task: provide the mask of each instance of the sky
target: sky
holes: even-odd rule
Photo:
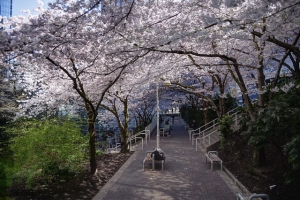
[[[38,6],[37,0],[13,0],[13,5],[12,16],[17,16],[21,15],[26,16],[26,14],[21,12],[21,10],[30,10],[33,15],[34,13],[34,8],[37,8]],[[55,0],[42,0],[44,3],[44,8],[47,8],[47,4],[50,2],[52,2]]]

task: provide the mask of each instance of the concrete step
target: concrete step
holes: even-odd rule
[[[210,143],[209,145],[209,141],[208,138],[207,138],[203,140],[198,140],[197,148],[199,152],[200,149],[201,151],[206,153],[207,149],[215,144],[220,141],[221,137],[221,136],[220,132],[216,132],[212,134],[211,133]]]
[[[200,142],[198,142],[197,147],[197,151],[201,151],[205,153],[206,153],[206,147]]]
[[[221,138],[220,133],[218,132],[216,132],[210,135],[210,143],[214,143],[220,140]],[[208,145],[209,141],[209,136],[208,136],[202,140],[200,140],[204,142],[202,143],[207,143],[206,147]]]

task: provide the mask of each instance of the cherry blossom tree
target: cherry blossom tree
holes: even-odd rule
[[[27,88],[28,92],[35,91],[31,99],[24,103],[21,108],[24,111],[19,114],[25,114],[36,115],[44,110],[46,104],[48,110],[55,109],[70,100],[74,101],[74,107],[79,102],[78,106],[83,105],[86,110],[88,118],[88,130],[90,137],[90,157],[91,173],[95,173],[97,168],[95,157],[95,129],[94,125],[98,114],[98,110],[104,98],[105,94],[120,78],[122,74],[126,72],[126,68],[148,52],[146,51],[133,51],[121,54],[119,50],[129,46],[120,42],[121,37],[116,33],[119,25],[129,15],[132,4],[129,4],[129,8],[125,9],[113,18],[110,18],[112,13],[107,11],[107,15],[95,10],[101,1],[90,1],[88,5],[86,1],[80,1],[76,2],[72,1],[64,2],[59,1],[50,5],[51,9],[43,12],[37,17],[31,17],[28,22],[12,21],[12,25],[13,29],[8,30],[9,34],[5,32],[1,33],[6,37],[1,42],[5,44],[7,48],[1,48],[3,53],[12,51],[17,62],[24,63],[19,69],[19,74],[25,72],[28,80],[32,81],[32,86]],[[36,87],[41,88],[36,92]]]
[[[300,2],[296,0],[239,0],[217,1],[205,0],[177,1],[173,0],[159,1],[153,1],[135,0],[116,5],[109,1],[93,0],[56,0],[56,3],[49,4],[50,10],[39,9],[41,13],[38,17],[32,16],[28,18],[15,18],[9,21],[4,18],[3,28],[7,31],[1,32],[0,50],[3,56],[13,55],[20,64],[19,74],[23,73],[28,82],[27,93],[33,96],[21,105],[22,114],[31,114],[36,115],[46,109],[56,108],[61,104],[72,101],[75,106],[84,105],[88,115],[90,142],[90,160],[92,173],[96,173],[95,150],[95,137],[94,124],[98,114],[98,109],[102,105],[114,112],[117,120],[123,110],[125,118],[125,124],[119,123],[120,127],[124,126],[124,133],[126,137],[127,110],[129,97],[134,100],[139,98],[138,91],[143,87],[132,88],[136,85],[146,85],[165,78],[171,79],[184,89],[180,76],[184,73],[195,78],[207,77],[204,86],[201,81],[197,87],[186,90],[209,102],[217,112],[225,113],[223,106],[219,109],[213,106],[210,95],[214,92],[216,83],[222,98],[226,88],[226,83],[238,85],[246,104],[249,115],[253,121],[257,113],[252,104],[249,94],[253,92],[259,93],[259,105],[264,106],[264,77],[270,60],[279,61],[277,75],[279,77],[281,65],[287,66],[289,61],[293,63],[295,75],[299,70],[299,25],[300,14],[299,10]],[[114,98],[119,99],[123,106],[116,106]],[[144,83],[138,84],[135,78]],[[126,91],[124,95],[120,95],[122,91]],[[253,84],[258,86],[253,90]]]

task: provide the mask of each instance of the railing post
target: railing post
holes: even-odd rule
[[[130,151],[132,151],[132,146],[131,137],[129,138],[130,140]]]
[[[238,124],[238,122],[237,119],[238,121],[237,116],[237,111],[235,114],[235,124],[237,127]]]

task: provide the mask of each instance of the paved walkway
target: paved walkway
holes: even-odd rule
[[[142,165],[146,150],[154,150],[156,146],[156,131],[151,135],[151,139],[142,151],[140,144],[135,152],[121,168],[99,192],[92,200],[143,200],[141,199],[150,200],[175,200],[179,199],[188,200],[192,199],[203,200],[232,200],[236,199],[236,194],[241,193],[231,180],[227,177],[223,171],[220,171],[220,166],[215,166],[214,171],[210,171],[210,163],[206,163],[204,153],[195,150],[195,145],[192,146],[187,133],[183,126],[180,122],[178,118],[175,118],[175,122],[173,126],[172,137],[161,137],[160,147],[165,152],[166,160],[163,172],[161,169],[161,164],[157,163],[155,167],[156,171],[152,171],[150,162],[145,167],[145,172]]]

